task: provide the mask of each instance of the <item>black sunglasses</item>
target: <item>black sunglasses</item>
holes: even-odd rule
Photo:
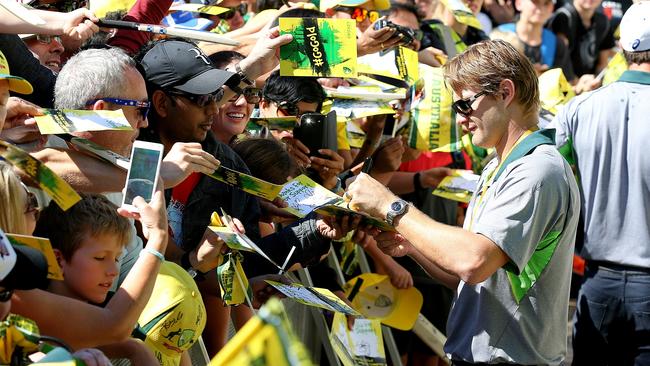
[[[489,93],[486,91],[481,91],[473,96],[465,99],[460,99],[456,101],[452,104],[452,108],[455,112],[464,116],[465,117],[469,117],[474,110],[472,107],[473,102],[477,100],[481,96]]]
[[[261,99],[261,89],[251,87],[247,87],[243,89],[241,94],[239,93],[235,94],[229,101],[229,102],[233,103],[237,102],[242,95],[243,95],[247,103],[252,104],[258,104]]]
[[[143,120],[146,119],[149,112],[151,106],[149,101],[141,101],[128,99],[112,98],[101,98],[95,99],[86,102],[86,106],[91,105],[100,100],[110,103],[123,106],[130,106],[135,107]]]
[[[233,8],[228,8],[229,10],[223,13],[217,15],[217,17],[221,19],[228,20],[234,17],[235,13],[237,12],[242,16],[243,16],[247,13],[248,7],[247,9],[247,4],[243,3],[238,6]]]
[[[6,289],[2,291],[0,291],[0,302],[6,302],[10,300],[13,294],[13,290],[11,289]]]
[[[173,96],[180,96],[185,98],[189,100],[193,103],[200,107],[205,107],[209,105],[209,104],[213,102],[217,103],[220,102],[224,95],[224,91],[221,87],[217,91],[211,94],[198,95],[176,91],[167,91],[165,92]]]

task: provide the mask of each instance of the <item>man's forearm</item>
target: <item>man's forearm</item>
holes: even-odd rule
[[[121,191],[124,186],[127,172],[117,167],[85,154],[70,150],[60,150],[51,148],[47,148],[30,154],[42,162],[60,176],[76,190],[83,192],[94,193],[117,192]]]
[[[508,261],[508,257],[492,242],[483,235],[473,233],[464,229],[439,223],[413,207],[410,208],[406,214],[399,219],[396,229],[427,259],[444,271],[452,274],[469,283],[477,283],[481,282],[491,275]]]
[[[435,279],[447,287],[455,291],[457,289],[459,282],[459,277],[455,275],[445,271],[434,263],[426,258],[419,250],[415,250],[408,255],[431,277]]]

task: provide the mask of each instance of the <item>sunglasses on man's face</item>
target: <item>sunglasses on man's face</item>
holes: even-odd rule
[[[55,41],[62,45],[62,40],[60,36],[45,35],[41,34],[36,34],[35,39],[40,43],[48,45]]]
[[[243,16],[247,13],[248,7],[247,9],[247,4],[243,3],[238,6],[232,8],[228,8],[229,10],[223,13],[217,15],[217,17],[221,19],[228,20],[234,17],[235,14],[238,13],[242,16]]]
[[[486,90],[481,92],[477,93],[473,96],[464,99],[460,99],[456,101],[452,104],[452,108],[455,112],[464,116],[465,117],[469,117],[474,110],[472,107],[472,105],[479,97],[488,93]]]
[[[344,12],[350,14],[351,18],[356,20],[359,24],[360,23],[367,19],[373,24],[379,17],[379,13],[373,10],[369,10],[362,8],[354,7],[338,6],[333,10]]]
[[[101,100],[109,103],[118,105],[125,106],[135,107],[143,121],[147,118],[151,106],[149,101],[141,101],[128,99],[112,98],[99,98],[95,99],[86,102],[86,106],[92,105],[98,101]]]
[[[261,89],[251,87],[247,87],[243,89],[242,94],[235,94],[228,102],[234,103],[238,101],[241,96],[243,96],[248,104],[258,104],[261,99]]]
[[[199,107],[205,107],[209,105],[209,104],[213,102],[217,103],[220,102],[224,95],[224,91],[221,87],[217,91],[211,94],[198,95],[176,91],[168,91],[167,93],[173,96],[179,96],[187,99]]]

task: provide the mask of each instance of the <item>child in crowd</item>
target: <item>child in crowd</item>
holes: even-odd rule
[[[49,238],[64,276],[64,281],[50,281],[47,291],[100,306],[106,304],[110,289],[119,274],[119,257],[130,237],[130,222],[117,212],[117,207],[101,194],[81,194],[82,200],[64,212],[54,201],[43,210],[34,230],[34,235]],[[132,365],[151,365],[155,359],[151,351],[139,340],[129,338],[126,340],[99,348],[112,358],[128,358]]]
[[[64,275],[64,281],[51,281],[48,291],[61,295],[96,304],[105,303],[109,290],[119,274],[118,258],[129,239],[130,231],[128,220],[116,211],[117,207],[101,195],[84,194],[81,201],[66,211],[62,211],[58,205],[52,204],[44,209],[35,229],[35,235],[49,238]]]

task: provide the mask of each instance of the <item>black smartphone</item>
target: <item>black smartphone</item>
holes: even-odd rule
[[[301,116],[300,124],[294,128],[293,134],[295,138],[302,142],[310,151],[310,156],[322,156],[317,151],[321,149],[329,149],[334,151],[338,150],[337,137],[336,112],[331,111],[326,115],[315,113],[306,113]]]

